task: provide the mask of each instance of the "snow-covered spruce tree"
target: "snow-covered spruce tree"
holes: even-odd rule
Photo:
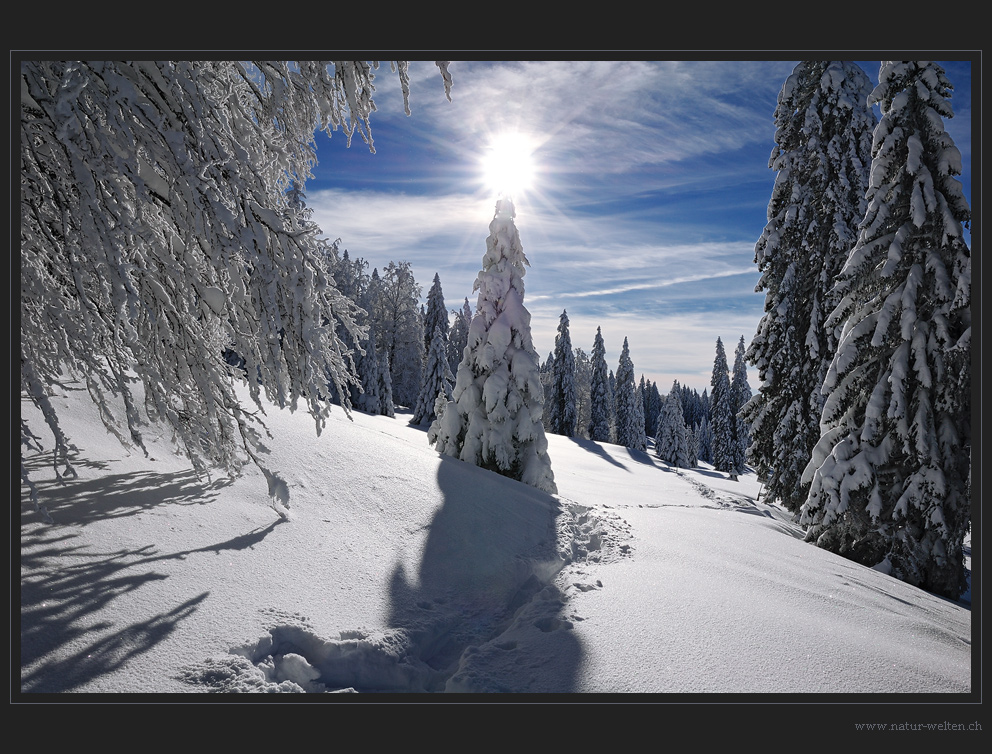
[[[804,502],[808,488],[800,480],[818,437],[822,404],[821,386],[837,343],[833,330],[824,324],[834,305],[830,290],[857,239],[857,228],[865,213],[874,115],[867,102],[872,83],[855,63],[836,61],[801,61],[781,89],[775,114],[776,135],[768,167],[778,172],[768,207],[768,221],[756,245],[755,260],[762,275],[755,291],[765,291],[764,315],[747,352],[747,360],[757,368],[761,384],[741,415],[752,439],[746,456],[765,483],[768,496],[795,513]]]
[[[600,327],[597,327],[592,353],[591,402],[590,411],[589,438],[597,442],[604,442],[608,443],[612,441],[611,422],[613,401],[609,383],[609,373],[605,355],[605,346]]]
[[[346,362],[346,349],[334,332],[338,322],[360,339],[354,307],[322,272],[316,227],[292,204],[291,186],[305,182],[315,161],[314,132],[358,131],[372,149],[369,117],[373,109],[373,66],[363,61],[238,62],[234,61],[28,61],[20,63],[20,294],[21,390],[42,412],[54,437],[55,466],[72,475],[68,444],[49,396],[54,385],[69,376],[83,380],[108,427],[123,441],[141,445],[142,410],[169,427],[197,470],[213,466],[235,474],[249,458],[257,463],[255,415],[241,406],[234,386],[243,372],[258,377],[247,383],[252,399],[259,405],[262,393],[279,407],[305,403],[320,432],[326,418],[327,377],[344,393],[354,378]],[[233,371],[221,355],[225,346],[242,360],[244,371]],[[407,63],[397,64],[404,98],[408,95]],[[120,396],[124,415],[115,416],[108,396]],[[136,402],[130,385],[140,381],[144,400]]]
[[[661,412],[662,399],[656,383],[650,380],[645,380],[643,389],[645,396],[644,402],[645,420],[645,428],[651,427],[650,431],[653,436],[656,425]]]
[[[413,408],[419,397],[425,355],[423,331],[423,319],[420,309],[421,286],[416,283],[410,262],[397,263],[390,261],[384,269],[379,288],[380,294],[371,314],[378,328],[377,341],[379,348],[387,352],[391,369],[391,381],[395,404]]]
[[[481,270],[473,286],[479,295],[464,357],[459,366],[452,398],[429,429],[429,439],[440,452],[518,480],[550,493],[557,493],[542,420],[544,396],[539,374],[539,359],[532,341],[529,313],[523,304],[525,267],[529,265],[523,251],[514,221],[515,211],[510,199],[501,198],[497,202]]]
[[[549,408],[549,419],[547,431],[557,434],[570,437],[575,435],[577,415],[576,411],[575,378],[575,361],[568,327],[569,323],[567,311],[562,311],[555,341],[554,358],[550,391],[546,398]]]
[[[611,368],[608,375],[608,381],[610,401],[609,403],[610,409],[610,434],[613,439],[611,442],[616,442],[617,434],[616,396],[616,390],[617,386],[615,374]]]
[[[689,441],[689,449],[692,468],[696,466],[702,452],[701,426],[704,415],[704,409],[702,400],[697,392],[686,385],[680,387],[680,396],[684,420]]]
[[[635,389],[634,412],[635,422],[638,429],[638,437],[636,445],[630,446],[640,450],[646,450],[647,446],[647,433],[645,430],[644,401],[642,389],[643,379],[642,383],[636,385]]]
[[[379,353],[379,367],[378,371],[379,379],[378,387],[379,399],[379,414],[391,417],[395,417],[395,410],[393,401],[389,359],[387,353],[383,351]]]
[[[689,463],[688,468],[694,468],[698,467],[698,463],[700,447],[699,426],[687,426],[686,429],[688,448],[688,459]]]
[[[448,353],[449,367],[454,375],[463,356],[464,349],[467,344],[468,334],[472,319],[472,309],[466,296],[463,307],[460,311],[453,311],[454,319],[449,332],[448,343]]]
[[[539,378],[541,382],[544,395],[548,396],[551,391],[553,377],[554,357],[554,352],[550,351],[547,358],[539,367]],[[542,422],[545,427],[550,426],[550,419],[551,407],[549,402],[545,400],[542,418]]]
[[[328,244],[324,258],[328,276],[343,295],[359,307],[357,321],[364,329],[368,329],[370,323],[367,302],[370,279],[366,271],[368,266],[367,262],[360,258],[352,260],[347,249],[341,250],[339,239]],[[379,367],[371,363],[363,364],[362,345],[339,323],[336,330],[338,337],[349,352],[347,359],[354,367],[358,380],[348,386],[348,392],[342,396],[332,380],[328,379],[328,396],[333,403],[360,407],[368,405],[369,401],[362,395],[368,384],[368,377]]]
[[[874,135],[867,213],[857,242],[836,284],[839,303],[826,325],[843,328],[824,383],[822,433],[802,480],[811,487],[800,514],[807,540],[869,566],[889,567],[893,576],[954,600],[966,585],[962,542],[970,523],[971,389],[970,252],[963,235],[971,214],[958,179],[962,158],[942,122],[953,115],[948,99],[953,88],[941,67],[930,61],[883,61],[870,101],[880,105],[882,116]]]
[[[367,272],[368,263],[362,257],[352,260],[347,249],[340,250],[340,238],[328,245],[327,265],[329,273],[333,279],[336,287],[343,295],[356,302],[361,302],[365,296],[369,283],[369,276]]]
[[[422,389],[410,423],[418,425],[429,425],[435,418],[434,406],[438,396],[442,395],[449,401],[452,396],[452,387],[454,380],[447,362],[446,343],[442,327],[439,323],[435,328],[425,365]]]
[[[677,468],[689,468],[693,465],[689,454],[689,442],[683,417],[679,386],[676,380],[671,391],[663,400],[655,434],[655,452],[658,457]]]
[[[752,396],[752,392],[747,377],[745,355],[745,341],[742,335],[735,352],[735,358],[730,385],[730,397],[731,409],[734,419],[734,440],[732,449],[734,473],[743,474],[746,469],[746,452],[750,442],[748,427],[741,413],[741,409],[745,406]]]
[[[722,340],[718,337],[716,344],[716,353],[711,380],[712,392],[710,407],[711,452],[714,469],[732,474],[737,474],[733,450],[735,431],[735,422],[730,395],[730,385],[726,355]]]
[[[686,385],[683,385],[680,392],[684,419],[685,419],[687,427],[698,426],[704,414],[702,399],[696,391]]]
[[[384,413],[380,393],[380,385],[382,380],[380,369],[382,363],[377,352],[374,329],[369,328],[367,340],[362,345],[364,352],[357,355],[356,360],[361,389],[360,393],[352,398],[352,405],[362,411],[376,415]]]
[[[450,399],[453,380],[452,371],[448,365],[448,344],[449,322],[440,281],[439,274],[435,273],[431,289],[428,292],[426,308],[422,310],[422,316],[424,335],[424,359],[420,390],[411,423],[416,424],[429,424],[435,418],[434,403],[439,393]],[[440,337],[440,347],[444,364],[432,359],[431,351],[434,346],[433,341]]]
[[[698,446],[697,459],[711,464],[713,463],[712,446],[712,433],[710,421],[708,415],[704,414],[697,428]]]
[[[654,424],[648,424],[648,415],[649,411],[648,407],[649,393],[648,388],[649,382],[642,373],[638,387],[638,394],[641,400],[640,412],[644,422],[646,435],[653,435],[657,419]]]
[[[445,349],[445,353],[447,357],[447,345],[450,327],[447,310],[444,305],[444,299],[438,272],[436,273],[433,280],[432,286],[428,293],[426,307],[423,320],[423,326],[425,339],[424,344],[424,354],[429,353],[435,330],[440,328]]]
[[[633,365],[630,355],[627,337],[625,337],[616,373],[615,404],[616,426],[616,443],[634,449],[644,450],[647,445],[643,426],[643,417],[637,406],[637,392]]]
[[[575,368],[576,421],[576,431],[575,436],[588,439],[588,429],[591,413],[591,388],[592,366],[588,355],[580,348],[574,348]]]
[[[363,388],[375,392],[378,397],[378,414],[391,417],[395,415],[394,410],[388,351],[379,346],[382,338],[383,326],[378,318],[381,314],[382,282],[376,267],[370,276],[360,303],[366,315],[370,339],[376,351],[377,365],[375,369],[376,385],[373,389],[363,378]]]

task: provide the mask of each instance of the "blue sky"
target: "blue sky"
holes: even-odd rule
[[[561,311],[568,311],[572,344],[590,354],[597,326],[602,327],[609,366],[615,371],[625,336],[637,374],[655,381],[665,394],[675,380],[701,391],[709,386],[717,336],[723,340],[730,362],[741,335],[748,344],[763,313],[764,296],[753,291],[759,277],[753,248],[763,229],[775,174],[767,165],[774,139],[774,111],[778,92],[798,61],[452,61],[452,102],[446,100],[439,71],[431,61],[411,63],[411,116],[405,116],[396,74],[380,64],[372,125],[375,154],[356,135],[349,149],[343,132],[317,138],[319,163],[307,188],[308,202],[325,234],[381,270],[389,261],[409,261],[425,296],[438,272],[448,310],[477,301],[471,289],[480,267],[497,194],[485,181],[481,161],[494,135],[514,129],[534,140],[535,179],[528,190],[515,196],[517,229],[531,265],[524,280],[535,345],[543,361],[552,349]],[[965,160],[964,193],[971,202],[971,63],[942,62],[953,85],[955,118],[945,122]],[[878,60],[859,63],[873,82],[877,81]],[[749,370],[751,389],[759,387],[756,372]]]

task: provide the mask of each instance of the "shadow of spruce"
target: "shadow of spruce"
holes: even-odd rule
[[[409,577],[400,562],[392,575],[390,627],[404,630],[413,640],[418,658],[434,671],[427,692],[572,692],[582,652],[569,622],[562,617],[565,599],[551,581],[564,563],[557,552],[556,518],[563,514],[555,497],[497,474],[482,474],[479,468],[450,457],[441,457],[436,480],[445,500],[430,525],[417,573]]]
[[[96,553],[80,541],[80,534],[62,527],[87,525],[99,519],[128,516],[162,505],[209,504],[226,481],[203,482],[191,471],[160,474],[145,472],[104,477],[99,481],[75,479],[39,484],[39,501],[53,516],[55,524],[42,524],[42,514],[34,510],[26,492],[22,490],[20,609],[21,692],[28,693],[56,693],[74,690],[97,677],[111,673],[132,658],[146,652],[169,636],[181,620],[188,618],[209,595],[206,591],[144,620],[123,627],[91,618],[114,600],[169,577],[153,568],[156,562],[184,558],[196,553],[214,553],[251,548],[271,532],[282,520],[237,537],[192,550],[161,554],[151,545]],[[82,646],[68,656],[62,649],[71,644]]]
[[[581,448],[600,457],[601,459],[606,461],[613,465],[625,470],[630,471],[624,464],[616,460],[606,452],[601,443],[586,439],[571,437],[569,439]]]

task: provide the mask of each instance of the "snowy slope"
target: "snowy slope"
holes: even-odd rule
[[[289,521],[270,508],[265,479],[252,467],[238,480],[198,480],[153,427],[147,432],[150,458],[124,450],[100,425],[80,386],[69,383],[56,401],[76,446],[79,478],[58,484],[45,454],[27,457],[53,525],[46,524],[21,491],[21,691],[29,698],[41,692],[181,693],[218,691],[513,692],[947,693],[961,696],[971,690],[971,612],[967,605],[951,603],[804,543],[782,510],[755,501],[759,487],[752,476],[733,482],[707,468],[674,471],[645,452],[548,435],[558,494],[554,496],[435,453],[422,430],[405,426],[406,419],[354,414],[351,421],[337,408],[320,438],[306,414],[269,410],[268,459],[290,486]],[[42,439],[46,430],[26,401],[21,410]]]

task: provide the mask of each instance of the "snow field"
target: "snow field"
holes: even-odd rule
[[[124,451],[99,425],[84,392],[70,385],[55,399],[78,448],[79,479],[56,483],[45,456],[27,458],[54,525],[45,525],[22,491],[21,558],[21,687],[23,692],[183,693],[202,692],[515,693],[649,693],[966,692],[970,690],[970,611],[804,543],[784,512],[755,500],[760,486],[750,474],[734,482],[708,468],[673,470],[649,453],[550,434],[547,440],[560,494],[555,496],[436,453],[403,413],[392,418],[334,410],[320,438],[306,414],[269,410],[266,461],[285,479],[290,494],[287,521],[271,510],[264,477],[252,467],[238,480],[197,480],[152,427],[146,440],[152,459]]]

